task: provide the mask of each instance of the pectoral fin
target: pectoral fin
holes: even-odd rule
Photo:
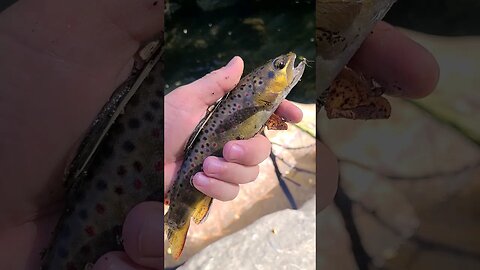
[[[266,123],[266,127],[270,130],[287,130],[288,128],[288,126],[285,120],[281,117],[275,114],[272,114]]]
[[[332,84],[329,91],[329,95],[326,101],[325,106],[328,118],[367,119],[382,119],[389,118],[391,111],[391,107],[387,99],[381,96],[385,90],[381,86],[357,73],[353,70],[345,67]]]
[[[209,211],[213,200],[211,197],[205,196],[200,203],[198,203],[192,214],[193,221],[197,224],[199,224],[205,221],[208,216]]]
[[[190,225],[190,221],[188,218],[187,221],[183,226],[176,230],[169,227],[167,229],[167,238],[170,245],[168,252],[176,261],[181,255],[185,244],[187,233]]]

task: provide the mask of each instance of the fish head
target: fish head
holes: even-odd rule
[[[256,101],[258,103],[266,102],[272,104],[277,105],[287,96],[290,91],[298,82],[303,74],[306,63],[306,59],[302,59],[299,64],[295,66],[296,53],[291,52],[287,54],[279,56],[269,61],[262,67],[258,68],[253,81]]]

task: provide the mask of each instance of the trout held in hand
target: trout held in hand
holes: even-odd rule
[[[202,165],[205,158],[212,155],[221,157],[224,145],[229,141],[251,138],[261,131],[264,126],[270,129],[286,129],[286,125],[282,118],[273,113],[295,85],[299,82],[305,68],[306,61],[304,58],[295,68],[295,61],[296,55],[292,52],[269,61],[246,76],[242,78],[235,88],[221,99],[200,123],[187,143],[183,162],[173,186],[168,195],[169,209],[165,216],[165,230],[170,246],[170,252],[174,259],[178,259],[182,252],[190,224],[191,217],[197,225],[206,218],[213,199],[207,196],[196,189],[191,182],[192,177],[198,172],[202,171]]]

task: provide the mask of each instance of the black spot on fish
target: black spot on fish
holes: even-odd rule
[[[155,76],[151,75],[147,76],[144,80],[144,83],[147,85],[152,85],[155,81]]]
[[[60,231],[59,236],[61,238],[67,238],[71,235],[71,231],[69,226],[65,224],[64,223]]]
[[[123,187],[121,186],[116,186],[114,190],[117,195],[122,195],[124,192]]]
[[[87,211],[85,209],[81,209],[83,210],[80,210],[78,214],[79,216],[82,220],[86,220],[88,217]]]
[[[121,165],[117,167],[117,175],[122,176],[124,176],[126,173],[127,172],[125,166]]]
[[[143,170],[143,166],[139,161],[135,161],[133,164],[134,169],[138,172],[141,172]]]
[[[86,245],[85,245],[81,247],[80,251],[83,255],[87,255],[91,253],[91,249],[90,246]]]
[[[154,116],[151,112],[147,111],[148,112],[145,112],[143,116],[145,120],[149,121],[150,122],[154,120]]]
[[[270,78],[274,78],[274,72],[273,71],[269,71],[268,73],[268,77]]]
[[[66,258],[68,255],[69,254],[67,249],[63,247],[59,247],[57,251],[58,256],[61,258]]]
[[[135,149],[135,145],[130,141],[129,142],[128,140],[124,142],[123,147],[124,150],[129,153],[133,151]]]
[[[154,109],[156,109],[156,110],[160,108],[161,104],[156,100],[154,100],[150,102],[150,106]]]
[[[98,190],[102,191],[105,190],[107,188],[107,184],[104,180],[100,179],[99,179],[96,184],[97,191]]]
[[[139,103],[139,96],[137,93],[136,95],[132,95],[134,96],[128,101],[128,105],[131,106],[137,106]]]
[[[77,191],[76,189],[75,195],[75,199],[77,202],[81,202],[85,199],[86,195],[85,191],[83,190],[78,189]]]
[[[119,134],[123,133],[125,129],[123,124],[118,122],[116,123],[112,126],[111,131],[114,133],[119,133]]]
[[[136,118],[131,118],[130,120],[129,118],[128,124],[129,128],[136,129],[140,127],[140,121]]]
[[[113,146],[110,144],[105,144],[101,151],[102,154],[104,158],[108,158],[112,156],[114,151]]]

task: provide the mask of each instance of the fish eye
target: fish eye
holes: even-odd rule
[[[276,69],[280,69],[280,70],[284,68],[285,66],[285,61],[282,59],[276,59],[273,63],[273,64]]]

